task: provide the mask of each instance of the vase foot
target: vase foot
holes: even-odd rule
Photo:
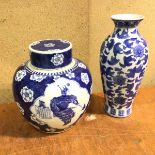
[[[123,118],[128,116],[131,115],[132,111],[132,106],[128,107],[130,108],[124,109],[116,109],[112,108],[109,106],[105,104],[105,108],[104,109],[107,114],[114,117]]]

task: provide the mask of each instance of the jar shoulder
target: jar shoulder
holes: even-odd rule
[[[21,88],[25,86],[26,85],[30,87],[38,87],[42,85],[44,87],[45,85],[45,87],[49,84],[56,82],[58,80],[63,82],[64,81],[74,81],[84,88],[87,88],[88,92],[91,93],[92,78],[90,72],[88,68],[82,61],[75,59],[74,60],[74,64],[70,66],[65,69],[55,70],[44,70],[46,69],[41,70],[39,69],[33,68],[28,65],[29,61],[17,68],[13,80],[13,87],[15,88],[19,87]],[[61,79],[63,80],[60,80]]]
[[[43,69],[34,67],[29,60],[26,62],[22,64],[16,69],[15,74],[18,72],[20,76],[25,75],[25,72],[27,72],[27,74],[31,75],[35,74],[39,75],[48,76],[46,77],[50,76],[50,77],[58,75],[64,75],[71,72],[79,72],[77,73],[88,72],[90,75],[90,72],[86,64],[81,61],[82,60],[77,59],[73,59],[73,62],[65,67],[62,67],[58,69]]]

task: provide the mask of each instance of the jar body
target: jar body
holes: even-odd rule
[[[74,59],[74,65],[62,71],[59,68],[59,72],[53,73],[49,71],[41,71],[33,69],[30,65],[30,60],[24,65],[20,66],[17,70],[14,77],[13,86],[13,91],[15,99],[20,110],[23,115],[32,125],[41,130],[45,132],[49,132],[56,133],[61,132],[71,126],[80,118],[87,108],[91,92],[91,88],[92,82],[90,73],[87,67],[80,61]]]
[[[114,31],[103,43],[101,48],[100,57],[100,67],[103,86],[104,91],[106,99],[105,106],[105,111],[110,115],[116,117],[125,117],[131,114],[131,107],[135,96],[139,87],[146,68],[148,57],[148,50],[146,42],[143,37],[139,34],[137,26],[132,25],[130,28],[130,22],[126,23],[121,21],[120,23],[116,22],[116,27]],[[119,24],[126,24],[119,28]]]

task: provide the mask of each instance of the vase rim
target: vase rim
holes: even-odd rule
[[[61,39],[44,39],[42,40],[38,40],[33,42],[29,45],[29,49],[31,53],[32,52],[40,54],[48,54],[61,53],[66,52],[72,49],[72,43],[70,41]],[[45,49],[44,50],[36,49],[35,50],[34,46],[40,44],[40,42],[45,42],[47,41],[51,41],[47,44],[50,44],[47,46],[47,50],[45,45]],[[65,47],[60,49],[59,48],[55,48],[51,49],[49,48],[51,43],[51,46],[53,44],[53,46],[55,46],[55,43],[54,45],[53,42],[54,41],[60,42],[63,46],[64,43]]]
[[[130,13],[132,14],[128,13],[130,14],[115,14],[110,17],[114,20],[121,21],[137,21],[145,19],[144,18],[144,16],[139,14],[134,14]]]

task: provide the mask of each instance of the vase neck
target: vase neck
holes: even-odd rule
[[[115,27],[120,28],[136,28],[140,22],[141,21],[120,21],[114,20]]]
[[[38,68],[47,69],[55,69],[59,68],[64,67],[70,64],[72,60],[72,46],[70,42],[69,41],[59,40],[42,40],[34,42],[33,43],[29,45],[30,55],[30,60],[32,65]]]
[[[114,29],[114,33],[115,33],[119,32],[124,33],[122,32],[127,33],[139,34],[137,25],[136,27],[115,27]]]

